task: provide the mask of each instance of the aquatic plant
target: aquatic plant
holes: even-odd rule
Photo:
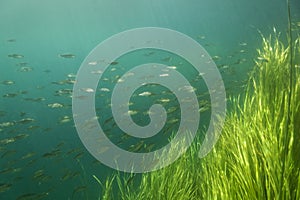
[[[140,179],[132,180],[138,184],[127,184],[127,179],[117,176],[118,188],[119,192],[113,196],[117,199],[247,199],[300,199],[300,161],[299,157],[300,145],[300,72],[299,63],[291,63],[291,49],[295,58],[300,56],[299,37],[287,48],[279,39],[279,34],[263,39],[262,49],[258,51],[258,56],[255,67],[250,76],[245,94],[239,97],[230,99],[233,103],[233,109],[228,113],[221,137],[212,152],[206,157],[200,160],[197,156],[197,142],[183,156],[170,166],[154,172],[143,174]],[[112,184],[113,179],[109,179],[104,190],[106,197],[112,190]]]
[[[222,136],[212,154],[206,158],[202,165],[204,175],[200,177],[202,181],[202,188],[210,192],[203,193],[203,199],[224,199],[223,197],[243,199],[298,199],[300,186],[299,170],[300,170],[299,160],[297,156],[300,149],[299,143],[300,101],[300,83],[299,70],[293,66],[295,74],[292,83],[292,90],[289,91],[290,63],[290,47],[286,47],[280,42],[278,37],[270,38],[263,38],[263,49],[258,51],[259,59],[256,63],[257,65],[251,75],[245,97],[243,101],[239,99],[232,99],[236,106],[235,110],[228,115]],[[299,37],[295,42],[295,53],[300,54]],[[291,99],[287,100],[291,91]]]

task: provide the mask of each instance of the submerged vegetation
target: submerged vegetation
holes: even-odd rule
[[[300,52],[299,37],[288,47],[281,43],[277,34],[275,37],[263,38],[263,44],[262,49],[258,51],[258,56],[255,67],[250,76],[245,95],[230,99],[234,109],[228,112],[221,136],[212,152],[202,159],[197,158],[198,147],[196,143],[180,158],[171,165],[155,172],[146,173],[137,178],[132,174],[127,179],[120,175],[113,176],[103,184],[97,179],[103,189],[102,199],[109,199],[208,199],[300,199],[300,160],[299,156],[300,148],[300,68],[298,63]],[[291,51],[293,55],[293,61],[291,62]],[[113,187],[116,180],[117,188]]]

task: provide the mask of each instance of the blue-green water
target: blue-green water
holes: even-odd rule
[[[229,1],[220,0],[204,1],[195,0],[185,1],[175,0],[125,1],[91,0],[40,1],[34,0],[23,1],[19,0],[0,0],[0,7],[0,96],[0,199],[73,199],[96,199],[102,191],[92,175],[96,175],[102,181],[115,171],[102,164],[89,154],[78,137],[72,117],[72,103],[71,92],[77,71],[84,59],[94,47],[107,38],[122,31],[140,27],[164,27],[184,33],[201,44],[214,59],[222,75],[228,97],[242,92],[248,72],[253,67],[256,56],[256,49],[260,48],[261,40],[258,30],[267,35],[273,33],[273,26],[285,36],[287,29],[286,1],[279,0],[271,1],[266,0],[258,1],[235,0]],[[153,149],[161,147],[167,143],[168,138],[178,127],[180,112],[175,96],[164,87],[148,85],[140,88],[133,96],[131,109],[139,112],[132,118],[138,125],[146,125],[150,119],[145,113],[150,106],[162,99],[170,99],[163,104],[166,109],[174,110],[168,117],[168,122],[158,136],[148,139],[145,148],[138,148],[141,141],[133,138],[121,137],[125,135],[114,124],[109,106],[111,93],[118,77],[137,64],[155,62],[177,67],[178,71],[186,77],[196,89],[196,94],[201,105],[209,109],[201,113],[200,131],[206,128],[210,113],[208,91],[202,79],[198,77],[191,65],[181,58],[169,52],[148,49],[130,53],[119,58],[103,76],[97,88],[108,88],[107,93],[96,92],[96,108],[100,123],[111,140],[123,148],[145,152],[150,151],[146,147],[152,145]],[[294,1],[292,5],[292,15],[294,22],[299,21],[300,2]],[[137,95],[146,91],[157,94],[150,97],[141,97]],[[59,55],[70,54],[68,59]]]

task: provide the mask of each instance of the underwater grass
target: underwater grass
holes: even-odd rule
[[[256,66],[251,75],[245,97],[242,103],[238,98],[232,100],[236,106],[234,110],[227,117],[221,138],[213,152],[202,161],[202,169],[203,176],[200,177],[202,181],[201,185],[203,189],[210,192],[202,192],[202,199],[230,199],[234,198],[243,199],[300,199],[299,192],[300,187],[299,182],[299,153],[300,149],[299,142],[300,126],[299,128],[300,116],[300,84],[299,69],[294,66],[295,70],[291,94],[290,104],[288,103],[289,93],[290,62],[289,57],[289,47],[286,47],[280,42],[278,37],[263,38],[263,47],[258,52],[260,60],[256,61]],[[300,54],[299,37],[295,42],[295,54]],[[290,114],[288,111],[290,105]]]
[[[106,180],[102,199],[206,199],[300,199],[300,160],[299,156],[300,148],[300,74],[299,62],[293,65],[292,82],[289,82],[291,73],[290,49],[280,42],[279,35],[272,36],[263,39],[262,49],[258,50],[258,57],[255,68],[250,75],[247,89],[244,96],[229,99],[233,102],[234,108],[228,114],[220,138],[212,152],[206,157],[202,159],[197,158],[198,149],[196,143],[181,157],[175,162],[169,166],[157,171],[143,174],[140,180],[132,179],[138,184],[127,184],[128,180],[120,175]],[[299,37],[293,43],[293,50],[295,59],[300,56]],[[113,179],[117,180],[117,193],[113,188]]]

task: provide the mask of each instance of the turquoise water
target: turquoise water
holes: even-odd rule
[[[258,31],[266,35],[273,33],[273,27],[284,36],[287,30],[287,21],[286,2],[278,0],[272,1],[221,0],[203,1],[196,0],[184,1],[177,0],[125,1],[91,0],[40,1],[34,0],[23,1],[13,0],[0,0],[0,70],[0,90],[0,199],[97,199],[101,190],[92,175],[96,175],[102,181],[116,171],[102,164],[89,154],[78,137],[72,117],[72,91],[75,75],[84,59],[95,46],[112,35],[129,29],[141,27],[164,27],[184,33],[202,45],[214,60],[223,78],[227,96],[237,95],[243,91],[247,74],[253,68],[256,51],[261,46],[261,37]],[[97,115],[102,116],[99,120],[108,136],[114,143],[127,150],[145,152],[163,147],[177,128],[180,117],[180,110],[175,96],[164,87],[155,85],[147,85],[138,89],[133,96],[131,109],[138,112],[131,116],[135,122],[142,126],[151,122],[146,113],[152,103],[158,103],[162,98],[170,100],[162,103],[166,109],[173,110],[168,116],[168,122],[157,136],[143,141],[143,147],[139,146],[141,140],[126,136],[114,123],[109,104],[111,93],[118,77],[137,64],[155,62],[177,67],[178,71],[186,77],[196,89],[196,93],[200,106],[206,108],[201,114],[200,131],[207,127],[210,114],[209,97],[204,81],[198,77],[190,64],[178,56],[171,53],[153,49],[148,49],[129,53],[117,59],[109,68],[97,88],[108,88],[107,93],[96,92],[96,105]],[[294,22],[299,22],[300,3],[295,0],[292,4],[292,15]],[[138,95],[146,91],[157,94],[148,97]]]

